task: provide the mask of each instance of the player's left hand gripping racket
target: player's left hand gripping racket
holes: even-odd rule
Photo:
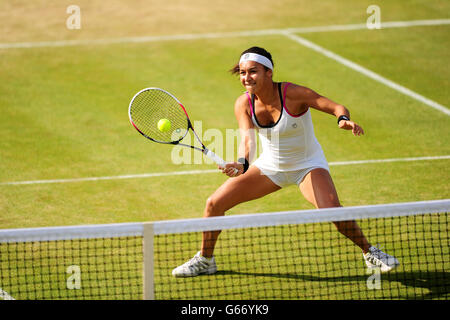
[[[186,146],[200,151],[213,160],[222,168],[225,167],[226,162],[210,150],[206,148],[194,130],[188,115],[184,107],[178,99],[168,92],[159,88],[147,88],[138,92],[132,99],[129,105],[129,118],[131,123],[136,129],[141,134],[152,141],[159,143]],[[187,134],[190,128],[202,147],[201,148],[191,145],[180,143]],[[169,120],[168,128],[161,130],[158,127],[158,123],[161,119],[165,119]]]

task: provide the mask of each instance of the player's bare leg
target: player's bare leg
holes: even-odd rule
[[[275,184],[266,176],[261,174],[260,170],[256,166],[251,166],[246,173],[235,178],[230,178],[210,196],[207,200],[204,212],[204,217],[224,216],[225,212],[238,204],[260,198],[282,188]],[[212,232],[204,232],[202,240],[201,253],[203,257],[211,257],[217,240],[220,233],[220,231],[214,231]]]
[[[280,189],[280,187],[275,184],[268,178],[260,173],[259,169],[255,167],[250,167],[248,171],[243,175],[234,178],[230,178],[209,197],[206,203],[204,214],[205,218],[218,216],[222,216],[227,210],[240,203],[259,198]],[[172,275],[176,277],[191,277],[203,274],[213,274],[218,271],[213,254],[214,248],[219,235],[221,231],[203,232],[203,234],[201,250],[191,259],[173,270]]]
[[[305,198],[317,208],[341,207],[333,181],[328,171],[324,169],[318,168],[309,172],[300,185],[300,189]],[[370,245],[357,223],[353,221],[347,221],[333,222],[336,227],[337,227],[338,231],[348,238],[362,249],[363,253],[367,253],[369,251]]]
[[[378,248],[371,246],[358,225],[355,221],[341,221],[334,223],[338,230],[340,232],[361,248],[367,267],[372,268],[379,268],[381,272],[388,272],[397,267],[400,263],[395,257],[383,252]],[[321,169],[314,169],[305,178],[300,185],[300,189],[307,200],[309,201],[317,208],[339,207],[340,205],[336,190],[332,180],[327,170]]]

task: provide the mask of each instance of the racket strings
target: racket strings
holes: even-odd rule
[[[135,126],[145,135],[154,140],[167,143],[180,141],[187,133],[188,129],[188,119],[186,114],[176,99],[167,93],[161,90],[150,89],[142,92],[135,97],[130,107],[130,116]],[[170,121],[170,129],[166,131],[159,130],[158,123],[162,119],[166,119]]]

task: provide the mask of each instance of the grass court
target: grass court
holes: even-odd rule
[[[353,119],[365,129],[365,136],[356,137],[338,128],[334,117],[312,110],[315,132],[329,163],[372,160],[418,158],[412,161],[392,161],[330,166],[331,172],[343,206],[368,205],[450,198],[449,180],[450,118],[447,114],[368,77],[281,34],[240,35],[244,31],[364,24],[369,16],[366,11],[372,1],[324,1],[312,4],[308,1],[259,1],[257,7],[240,1],[151,1],[111,1],[107,4],[83,0],[76,1],[81,9],[81,30],[67,30],[66,25],[68,1],[23,1],[5,1],[0,4],[0,112],[0,229],[153,221],[201,217],[206,199],[226,178],[219,171],[185,175],[171,174],[182,171],[210,170],[216,167],[208,163],[178,165],[171,162],[172,147],[153,143],[142,138],[129,123],[127,112],[129,101],[137,91],[148,86],[164,88],[178,97],[186,107],[192,120],[201,121],[203,133],[212,128],[224,132],[237,126],[233,111],[234,101],[244,90],[237,79],[228,72],[244,49],[256,45],[266,48],[275,59],[274,81],[287,81],[306,86],[348,108]],[[448,23],[370,30],[363,28],[353,30],[292,33],[380,75],[447,108],[450,104],[449,27]],[[381,22],[449,19],[450,3],[443,1],[380,1]],[[227,215],[307,209],[312,209],[295,187],[289,187],[261,199],[242,204],[229,211]],[[154,177],[49,183],[48,180],[148,174],[164,173]],[[129,38],[186,35],[196,36],[136,42]],[[246,282],[253,278],[244,273],[229,276]],[[400,254],[402,250],[386,247],[386,251]],[[59,43],[66,40],[82,42],[76,45]],[[279,277],[280,286],[293,279]],[[7,46],[19,43],[32,44],[27,47]],[[435,268],[449,267],[448,259]],[[192,248],[182,260],[199,250]],[[123,39],[114,43],[97,40]],[[236,32],[235,36],[222,36],[228,32]],[[279,299],[296,297],[285,297],[280,289]],[[50,45],[36,45],[46,40]],[[31,181],[28,185],[13,183]],[[213,150],[220,155],[225,150]],[[225,160],[234,160],[233,154]]]

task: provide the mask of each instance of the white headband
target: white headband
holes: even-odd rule
[[[241,56],[239,63],[240,64],[247,61],[254,61],[259,63],[263,65],[272,70],[273,70],[273,65],[270,60],[266,57],[255,53],[246,53]]]

